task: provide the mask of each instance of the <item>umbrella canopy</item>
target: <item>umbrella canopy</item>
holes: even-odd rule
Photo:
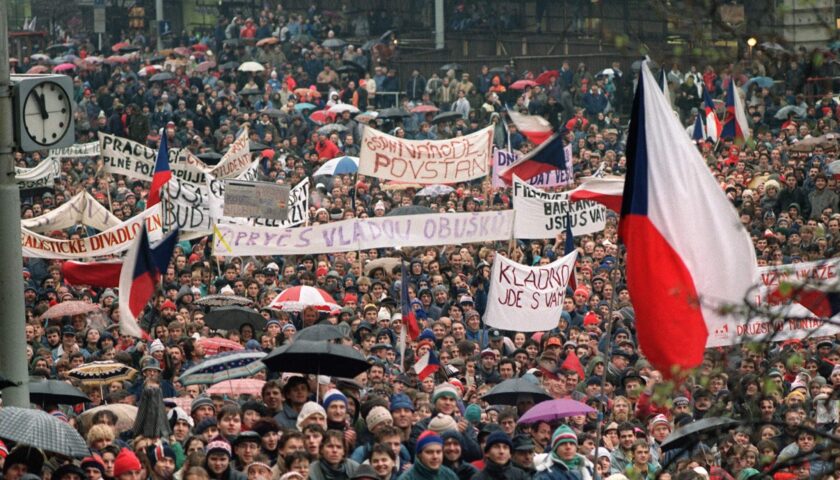
[[[66,316],[74,316],[99,311],[99,306],[90,302],[80,301],[67,301],[56,304],[42,314],[41,319],[51,319],[60,318]]]
[[[261,152],[264,150],[271,148],[267,145],[263,144],[259,142],[251,141],[249,141],[249,152],[253,153],[256,152]]]
[[[294,90],[295,95],[302,99],[313,98],[319,98],[323,95],[317,90],[309,88],[298,88]],[[314,104],[313,107],[314,109]]]
[[[113,52],[118,52],[122,49],[130,46],[130,42],[119,42],[114,44],[111,48]]]
[[[549,85],[551,77],[555,78],[559,77],[559,72],[556,70],[547,70],[549,71],[542,72],[535,80],[536,83],[540,85]]]
[[[60,72],[71,71],[75,69],[76,67],[74,64],[70,63],[64,63],[54,67],[53,70],[55,72]]]
[[[237,92],[241,95],[258,95],[262,93],[262,89],[255,87],[247,87],[249,88],[244,88]]]
[[[345,125],[334,123],[332,123],[321,127],[316,131],[320,134],[328,135],[334,132],[343,132],[347,131],[347,127]]]
[[[415,215],[435,213],[435,211],[428,207],[416,205],[406,206],[398,207],[392,210],[385,215],[387,216],[400,216]]]
[[[80,419],[82,423],[82,427],[86,430],[90,428],[94,417],[98,412],[105,411],[109,411],[113,413],[117,416],[117,420],[115,428],[120,431],[132,429],[139,409],[135,406],[126,404],[116,403],[112,404],[104,405],[87,410],[80,415]]]
[[[344,156],[332,159],[326,162],[315,172],[313,176],[320,176],[325,175],[329,176],[356,173],[358,170],[359,161],[358,157]]]
[[[47,47],[46,50],[47,52],[55,54],[56,53],[60,53],[66,51],[75,45],[71,43],[64,43],[62,44],[54,44]]]
[[[133,368],[122,363],[114,361],[96,361],[79,366],[69,371],[68,375],[79,380],[85,385],[99,386],[108,384],[117,381],[129,381],[133,379],[138,372]]]
[[[302,112],[300,111],[307,110],[313,110],[316,108],[313,104],[305,102],[301,102],[303,103],[296,103],[294,107],[295,111]]]
[[[70,384],[63,381],[55,380],[42,380],[29,383],[30,394],[30,402],[41,405],[55,403],[55,404],[72,405],[91,401],[88,397],[78,389]]]
[[[779,109],[774,116],[777,120],[778,119],[782,120],[787,119],[788,114],[792,113],[796,116],[801,117],[805,116],[807,112],[806,108],[801,106],[793,105],[789,105]]]
[[[439,68],[441,71],[445,72],[449,70],[462,71],[463,69],[462,65],[455,63],[448,63]]]
[[[195,68],[194,71],[202,73],[206,72],[217,66],[216,62],[211,60],[210,60],[199,63]]]
[[[249,61],[241,64],[238,68],[239,71],[244,72],[249,72],[253,73],[260,72],[264,71],[265,69],[261,64],[253,61]]]
[[[230,61],[220,65],[219,68],[223,70],[233,70],[240,66],[239,62],[234,61]]]
[[[250,308],[235,305],[233,306],[219,307],[212,310],[205,316],[205,323],[212,328],[216,329],[233,330],[238,330],[243,324],[250,324],[255,327],[261,329],[264,325],[266,321],[258,312]]]
[[[761,88],[771,88],[775,83],[773,79],[769,77],[763,76],[756,76],[758,77],[753,77],[748,80],[742,87],[745,91],[749,88],[749,85],[754,83]]]
[[[20,445],[24,445],[73,458],[83,458],[90,455],[90,451],[81,435],[69,424],[42,410],[14,407],[9,406],[0,408],[0,438],[15,442]]]
[[[353,114],[360,113],[360,110],[356,107],[350,104],[339,103],[329,107],[328,112],[335,113],[339,114],[348,111]]]
[[[339,339],[344,337],[344,335],[340,329],[333,325],[327,324],[316,324],[298,331],[294,338],[295,341],[299,340],[316,341],[327,341]]]
[[[15,382],[8,379],[0,375],[0,390],[10,387],[19,386],[20,384],[19,382]]]
[[[534,404],[548,400],[552,400],[552,397],[540,386],[527,379],[519,378],[505,380],[497,385],[481,397],[490,404],[516,405],[520,396],[529,395],[533,398]]]
[[[401,262],[401,258],[387,257],[382,257],[370,261],[365,265],[364,270],[365,275],[369,275],[373,270],[380,268],[384,269],[388,273],[392,272],[395,267],[399,266]]]
[[[401,118],[410,117],[411,115],[410,113],[400,108],[393,107],[384,109],[379,112],[378,118],[387,119]]]
[[[322,42],[322,46],[326,48],[341,48],[347,45],[347,42],[341,39],[337,38],[328,38]]]
[[[119,55],[112,55],[114,56],[107,57],[104,61],[108,64],[114,65],[115,64],[125,64],[129,62],[129,60],[127,57]]]
[[[266,352],[246,350],[244,351],[224,352],[206,359],[201,363],[186,370],[180,377],[180,383],[185,386],[196,384],[212,385],[220,382],[249,376],[263,370],[266,365],[259,361],[266,356]]]
[[[464,118],[460,112],[449,111],[451,112],[446,112],[440,113],[435,116],[432,121],[433,124],[437,124],[445,122],[456,121],[457,119]]]
[[[253,301],[245,297],[234,295],[215,294],[204,297],[194,302],[196,305],[214,307],[239,306],[248,306],[253,304]],[[214,155],[218,157],[217,159],[223,158],[220,154],[216,153]],[[204,161],[201,155],[208,155],[206,154],[201,154],[197,156]]]
[[[305,33],[301,33],[293,36],[289,39],[293,42],[304,43],[308,43],[313,41],[313,37],[310,35]]]
[[[226,381],[218,383],[207,389],[206,393],[210,395],[226,395],[230,397],[237,397],[243,395],[259,396],[266,381],[255,379],[244,379],[240,378]]]
[[[286,311],[301,311],[309,306],[321,311],[331,312],[340,309],[336,301],[325,291],[321,289],[309,286],[294,286],[286,289],[276,296],[269,305],[269,308]]]
[[[350,60],[344,60],[341,68],[346,67],[349,69],[359,73],[359,74],[363,74],[367,71],[366,67],[354,61]]]
[[[174,79],[175,77],[173,73],[166,71],[157,73],[148,79],[153,82],[159,82],[168,81]]]
[[[519,423],[529,424],[544,421],[550,423],[560,419],[578,415],[583,415],[596,412],[595,409],[581,402],[570,399],[560,399],[541,402],[531,408],[519,419]]]
[[[437,113],[439,110],[439,108],[433,105],[419,105],[411,109],[411,113]]]
[[[202,338],[195,342],[203,347],[207,355],[214,355],[221,352],[230,351],[237,351],[244,350],[243,346],[237,342],[227,339],[219,337],[212,337],[208,338]]]
[[[275,37],[267,37],[257,41],[256,46],[260,47],[274,45],[278,43],[279,43],[279,39]]]
[[[279,118],[283,116],[285,113],[281,110],[274,108],[263,108],[265,109],[259,111],[260,115],[265,114],[273,118]]]
[[[678,428],[671,433],[663,442],[661,446],[663,452],[681,448],[687,448],[692,446],[698,442],[702,436],[709,436],[716,435],[735,427],[743,422],[729,418],[723,417],[711,417],[699,420]]]
[[[212,152],[207,152],[196,154],[195,157],[207,163],[216,164],[224,156],[219,153],[210,151]],[[202,297],[200,301],[208,297]],[[217,295],[211,295],[210,297],[214,297]],[[198,304],[198,301],[194,302],[194,303]],[[225,296],[224,294],[219,296]]]
[[[416,193],[417,196],[424,196],[433,197],[438,196],[447,195],[454,192],[454,188],[446,185],[431,185],[426,187],[425,187]]]
[[[308,118],[313,122],[320,124],[323,124],[334,120],[335,114],[331,112],[326,109],[322,110],[318,110],[311,113]]]
[[[351,378],[369,369],[370,365],[361,353],[349,346],[325,342],[316,342],[304,340],[296,340],[291,343],[275,349],[261,361],[272,371],[277,371],[324,375]]]
[[[522,90],[526,88],[536,86],[540,84],[532,80],[518,80],[510,85],[509,88],[518,90]]]
[[[40,61],[49,61],[50,57],[47,55],[41,53],[37,53],[30,56],[30,59],[37,62]]]
[[[47,66],[41,65],[36,65],[32,67],[25,73],[30,74],[41,74],[49,72],[49,68]]]

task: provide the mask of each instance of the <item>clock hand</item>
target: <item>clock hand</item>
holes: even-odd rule
[[[44,95],[43,94],[39,95],[36,94],[36,99],[38,100],[38,104],[39,108],[42,118],[46,120],[47,119],[49,118],[49,113],[47,112]]]

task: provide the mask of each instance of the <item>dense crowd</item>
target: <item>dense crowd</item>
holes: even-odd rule
[[[491,264],[498,254],[532,265],[562,257],[565,237],[494,244],[463,243],[442,248],[388,249],[319,255],[222,259],[212,256],[209,237],[179,242],[159,289],[140,320],[150,338],[133,338],[119,333],[118,291],[66,283],[58,260],[24,259],[27,357],[32,377],[65,380],[81,388],[91,401],[75,405],[44,403],[38,406],[80,430],[92,454],[80,461],[0,442],[3,479],[108,480],[406,479],[572,479],[615,478],[746,479],[768,474],[782,480],[835,477],[839,430],[840,340],[832,336],[709,350],[703,365],[677,385],[663,381],[636,346],[633,305],[624,281],[624,255],[617,237],[617,215],[611,214],[602,233],[577,237],[576,289],[569,289],[556,329],[534,334],[492,329],[484,321]],[[445,140],[493,125],[495,146],[528,152],[533,147],[507,118],[506,108],[544,117],[571,142],[577,179],[599,170],[623,175],[627,118],[637,69],[617,62],[601,73],[563,62],[539,84],[512,89],[514,81],[538,79],[541,73],[486,66],[473,73],[454,67],[426,78],[418,71],[397,73],[391,61],[400,52],[383,22],[362,16],[343,26],[313,8],[303,14],[266,10],[256,17],[221,18],[216,29],[165,52],[154,52],[139,35],[113,55],[101,55],[85,40],[67,48],[78,60],[73,75],[78,143],[94,141],[102,131],[156,147],[161,137],[194,153],[222,152],[247,125],[252,141],[269,147],[256,153],[262,179],[295,186],[331,158],[358,155],[363,124],[406,138]],[[740,146],[728,140],[697,144],[753,239],[760,266],[828,259],[840,252],[840,204],[831,164],[837,157],[837,140],[822,135],[837,132],[840,104],[833,91],[827,64],[815,61],[831,52],[756,50],[748,61],[723,67],[673,64],[664,68],[675,110],[688,128],[702,109],[703,88],[719,100],[733,80],[742,90],[754,139]],[[351,345],[371,361],[369,370],[351,379],[263,369],[247,378],[265,382],[251,395],[204,392],[210,385],[181,385],[179,376],[211,356],[206,339],[228,339],[246,351],[269,351],[294,341],[297,331],[319,323],[337,324],[344,336],[336,342]],[[431,197],[415,195],[420,187],[349,175],[312,178],[309,224],[383,215],[398,206],[425,205],[442,214],[512,208],[510,190],[493,188],[488,180],[454,185],[451,193]],[[123,220],[144,210],[150,184],[103,172],[99,158],[63,159],[54,189],[22,192],[21,218],[42,216],[84,189]],[[597,412],[532,423],[517,422],[535,403],[527,393],[508,405],[489,404],[481,397],[496,385],[516,377],[543,387],[553,398],[583,401]],[[248,298],[265,321],[228,331],[212,330],[204,323],[209,309],[194,302],[215,293]],[[160,388],[171,433],[156,438],[139,435],[119,416],[121,404],[137,405],[146,387]],[[296,285],[318,286],[339,303],[340,311],[291,313],[266,307],[279,292]],[[676,428],[719,415],[739,420],[739,426],[674,450],[662,450],[662,443]],[[137,368],[137,378],[91,386],[69,376],[70,370],[104,359]],[[41,315],[56,303],[80,299],[99,305],[101,311],[46,321]],[[397,341],[405,326],[400,306],[405,300],[414,310],[423,333],[402,354]],[[420,381],[411,366],[432,349],[443,367]],[[366,46],[322,43],[346,35],[368,37],[373,31],[384,36]],[[341,102],[359,109],[314,121],[311,114]],[[399,266],[368,268],[371,261],[390,256],[410,262],[404,277]],[[34,56],[15,60],[12,68],[21,73],[50,60]],[[87,226],[51,232],[51,238],[84,237],[95,232]],[[35,167],[47,154],[18,154],[18,167]],[[260,63],[264,71],[243,73],[237,67],[248,60]],[[438,112],[459,112],[455,120],[435,121]],[[172,73],[164,81],[149,81],[162,71]],[[409,299],[399,298],[405,281]]]

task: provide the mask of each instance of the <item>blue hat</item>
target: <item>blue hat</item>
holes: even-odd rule
[[[430,430],[426,430],[420,434],[416,442],[415,450],[415,454],[419,454],[428,446],[433,444],[437,444],[443,447],[443,439],[439,435],[434,432]]]
[[[408,395],[402,393],[398,393],[391,396],[390,411],[394,411],[398,409],[407,409],[413,412],[415,408],[413,403]]]
[[[324,398],[322,405],[325,409],[329,407],[330,404],[336,401],[342,401],[346,406],[348,402],[346,396],[340,391],[336,389],[330,389],[325,393]]]
[[[488,452],[493,445],[498,444],[506,444],[510,449],[514,448],[512,442],[509,436],[503,431],[494,431],[487,437],[484,448],[484,453]]]
[[[423,340],[426,339],[431,340],[433,343],[436,339],[432,330],[427,328],[423,330],[417,339],[418,342]]]

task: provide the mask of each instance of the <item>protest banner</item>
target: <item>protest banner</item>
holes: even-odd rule
[[[589,234],[603,230],[606,224],[606,209],[603,205],[589,201],[570,202],[570,193],[550,193],[531,187],[518,178],[514,176],[513,195],[513,204],[516,214],[514,224],[514,237],[532,239],[552,238],[559,233],[565,230],[567,219],[571,220],[573,234],[577,236]]]
[[[562,312],[567,286],[577,255],[576,251],[549,264],[532,267],[522,265],[500,255],[496,255],[493,263],[484,319],[486,325],[504,330],[525,332],[544,331],[556,328]]]
[[[75,225],[84,225],[100,231],[104,231],[121,224],[120,220],[86,191],[82,191],[57,208],[37,217],[21,220],[21,226],[33,232],[40,233],[69,228]]]
[[[792,285],[818,288],[837,284],[840,259],[836,259],[763,267],[759,268],[759,284],[751,301],[760,309],[765,309],[774,317],[784,317],[783,321],[772,321],[767,318],[753,318],[748,321],[742,318],[732,318],[730,322],[712,326],[706,347],[728,346],[751,341],[782,341],[790,339],[834,335],[840,332],[840,315],[835,315],[830,322],[820,318],[802,304],[794,302],[778,302],[773,300],[774,294],[784,282]]]
[[[567,162],[567,168],[562,170],[559,169],[534,176],[525,182],[529,185],[540,188],[561,187],[565,187],[573,184],[574,180],[573,162]],[[505,170],[521,156],[521,152],[515,150],[509,151],[501,149],[494,149],[493,162],[492,187],[503,188],[510,185],[498,175]],[[572,149],[570,144],[565,147],[567,160],[572,158]]]
[[[38,165],[32,168],[21,168],[15,167],[15,178],[20,190],[27,190],[41,188],[53,188],[55,178],[60,174],[60,163],[57,157],[48,157],[41,161]]]
[[[359,157],[359,173],[381,179],[424,184],[446,184],[467,181],[488,175],[492,157],[493,127],[488,127],[472,134],[444,140],[408,140],[395,137],[366,126],[364,130]]]
[[[288,202],[290,191],[289,187],[271,182],[250,181],[234,179],[229,179],[225,182],[224,212],[227,216],[240,217],[259,217],[282,220],[288,217]]]
[[[227,256],[268,255],[287,255],[332,253],[374,248],[431,246],[505,240],[510,240],[513,224],[513,210],[502,211],[421,215],[351,219],[314,226],[281,229],[227,224],[217,224],[219,234],[214,235],[214,250],[216,255]]]
[[[100,155],[100,142],[96,141],[82,144],[77,144],[69,147],[53,149],[50,150],[49,156],[61,159],[62,158],[74,158],[98,156]]]
[[[251,157],[249,133],[247,127],[242,129],[236,140],[229,146],[228,150],[219,162],[215,167],[210,167],[205,164],[195,156],[190,156],[189,160],[194,167],[210,176],[214,178],[234,178],[241,174],[252,165]]]
[[[155,206],[94,236],[64,240],[55,239],[41,235],[25,228],[21,228],[21,242],[24,257],[35,258],[60,259],[86,259],[117,254],[129,248],[131,243],[144,221],[151,241],[160,239],[163,229],[158,206]]]

